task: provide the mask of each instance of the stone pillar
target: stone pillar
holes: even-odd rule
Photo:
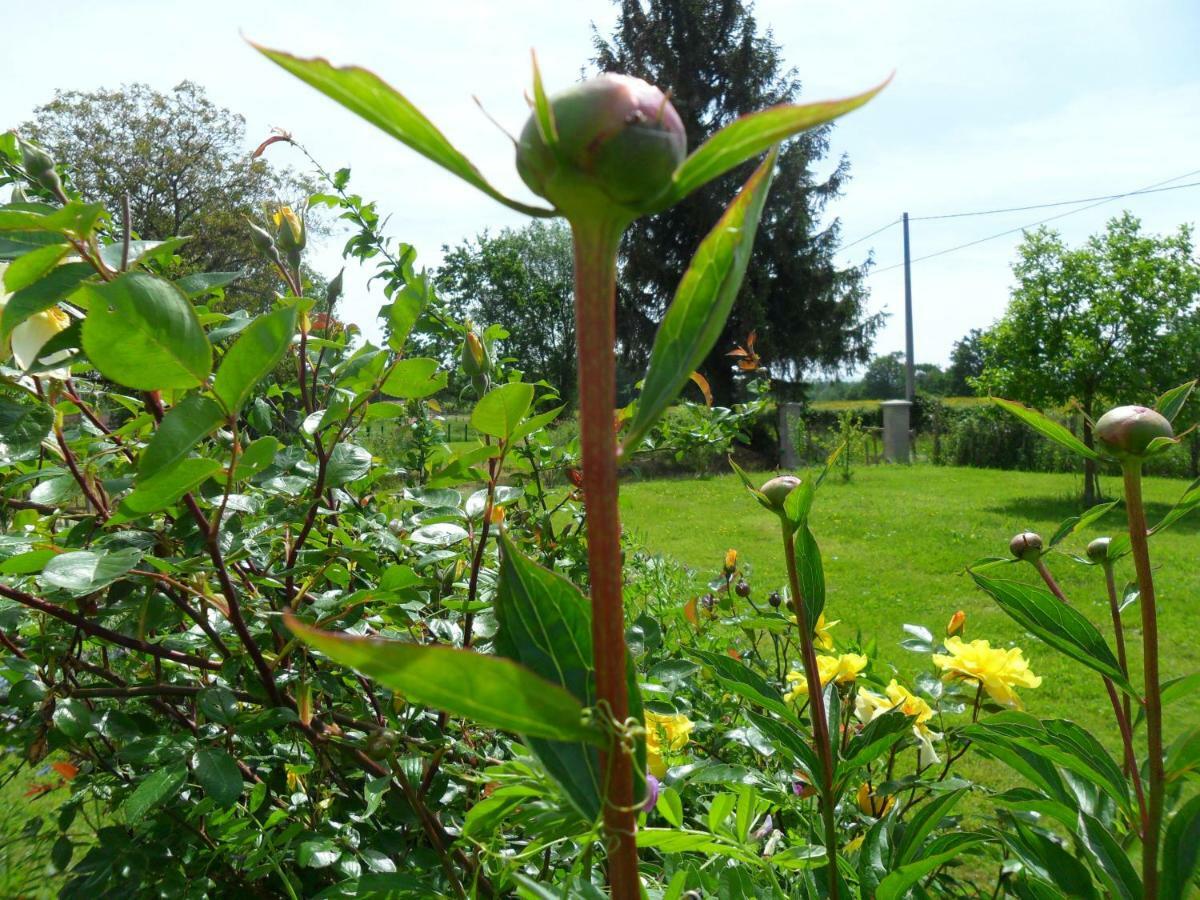
[[[780,466],[783,470],[792,471],[800,468],[800,449],[796,443],[796,426],[802,411],[802,403],[781,402],[777,404],[778,410],[778,423],[780,450]]]
[[[906,400],[889,400],[881,402],[883,425],[884,459],[889,462],[902,463],[910,463],[910,411],[913,404]]]

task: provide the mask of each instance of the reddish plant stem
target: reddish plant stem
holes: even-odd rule
[[[478,543],[472,560],[467,599],[468,606],[473,606],[477,596],[478,580],[489,535],[496,485],[503,457],[489,461],[489,476],[486,501],[483,511]],[[463,649],[470,648],[472,639],[474,615],[469,609],[464,618],[463,631]]]
[[[590,586],[597,703],[606,704],[615,723],[624,723],[629,714],[618,495],[617,448],[614,430],[615,389],[615,288],[617,251],[624,221],[572,221],[574,239],[576,335],[578,339],[580,424]],[[600,769],[608,774],[603,818],[609,839],[608,878],[614,900],[636,900],[640,895],[634,810],[632,757],[618,746],[615,734],[610,751],[600,753]]]
[[[122,647],[187,666],[215,671],[221,670],[221,663],[163,647],[125,635],[102,626],[82,615],[0,583],[0,595],[75,626],[88,635],[106,640]]]
[[[834,763],[827,714],[813,639],[813,631],[808,619],[807,610],[798,575],[792,525],[781,515],[780,520],[789,582],[798,627],[817,754],[822,766],[820,804],[823,821],[829,879],[829,898],[838,900],[840,887],[837,863],[837,835],[833,791]]]
[[[1102,564],[1105,574],[1105,578],[1118,655],[1118,663],[1123,674],[1128,678],[1129,673],[1125,638],[1120,605],[1115,582],[1114,571],[1112,563],[1106,560]],[[1123,698],[1123,708],[1127,722],[1133,722],[1131,701],[1127,693]],[[1124,761],[1127,774],[1136,768],[1136,760],[1127,753]]]
[[[1148,811],[1141,777],[1137,767],[1133,762],[1136,758],[1133,745],[1132,722],[1127,698],[1123,708],[1114,684],[1108,676],[1101,676],[1122,738],[1123,756],[1132,780],[1138,802],[1140,817],[1139,827],[1144,832],[1148,823]],[[1044,582],[1058,600],[1065,605],[1070,605],[1069,601],[1042,559],[1040,558],[1033,563]],[[1121,667],[1124,672],[1123,662]]]
[[[1148,545],[1148,532],[1142,496],[1140,460],[1129,460],[1122,465],[1129,534],[1139,588],[1139,603],[1142,619],[1143,665],[1148,758],[1147,762],[1149,794],[1146,825],[1143,840],[1142,874],[1145,897],[1158,897],[1158,862],[1161,826],[1163,818],[1165,773],[1164,769],[1158,633],[1155,592]]]
[[[110,517],[109,509],[91,483],[79,468],[76,459],[65,438],[61,426],[56,422],[53,428],[55,438],[70,472],[91,505],[103,521]]]

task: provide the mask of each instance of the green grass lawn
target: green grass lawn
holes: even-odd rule
[[[987,556],[1007,556],[1009,537],[1022,530],[1037,530],[1048,538],[1062,519],[1078,513],[1079,476],[920,466],[859,467],[848,484],[832,475],[818,495],[810,523],[822,550],[827,584],[827,616],[841,621],[833,637],[877,638],[879,659],[908,678],[930,666],[928,657],[899,648],[903,623],[920,623],[939,634],[957,609],[967,612],[966,638],[987,638],[995,645],[1019,644],[1044,682],[1039,689],[1022,691],[1028,711],[1042,718],[1073,718],[1115,749],[1119,740],[1100,677],[1027,635],[964,575],[964,566]],[[696,570],[696,591],[718,572],[726,550],[733,547],[753,569],[752,585],[759,599],[784,583],[786,576],[780,550],[777,520],[758,505],[734,475],[704,479],[643,481],[622,487],[623,525],[653,552],[665,554]],[[1200,568],[1197,563],[1199,513],[1151,540],[1151,551],[1157,570],[1163,679],[1200,670]],[[1048,562],[1072,602],[1110,638],[1112,630],[1101,572],[1055,553]],[[1148,478],[1145,489],[1150,523],[1156,522],[1185,489],[1186,481]],[[1167,709],[1168,737],[1194,726],[1200,718],[1200,703],[1191,698]],[[1059,546],[1079,553],[1094,536],[1116,533],[1124,524],[1119,508],[1096,527]],[[1139,613],[1134,606],[1125,611],[1135,685],[1140,683]],[[1031,566],[1001,568],[1001,576],[1037,580]],[[1118,569],[1119,584],[1134,578],[1128,557]],[[1105,479],[1104,488],[1114,494],[1120,487],[1118,479]],[[975,775],[990,767],[970,767]]]

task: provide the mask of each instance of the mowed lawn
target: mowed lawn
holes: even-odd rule
[[[964,574],[964,566],[988,556],[1007,556],[1010,536],[1024,530],[1037,530],[1048,539],[1062,520],[1079,512],[1080,477],[1064,474],[1040,474],[918,465],[859,468],[847,484],[832,474],[818,494],[810,523],[822,550],[827,584],[827,617],[842,621],[832,634],[840,640],[859,632],[864,640],[878,640],[878,658],[907,678],[930,667],[929,657],[899,648],[904,623],[925,624],[939,636],[953,613],[961,608],[967,615],[966,638],[986,638],[998,646],[1020,645],[1044,682],[1038,690],[1023,690],[1027,711],[1043,718],[1073,718],[1115,749],[1119,739],[1100,677],[1027,634]],[[777,523],[732,475],[699,479],[651,480],[624,484],[621,503],[625,527],[649,549],[696,569],[696,592],[719,571],[726,550],[734,547],[753,570],[752,585],[759,600],[786,581]],[[1155,565],[1164,680],[1200,670],[1200,513],[1194,513],[1150,541]],[[1048,561],[1071,601],[1111,640],[1112,628],[1101,570],[1055,552]],[[1150,523],[1156,522],[1183,492],[1188,481],[1148,478],[1145,488]],[[1200,723],[1200,701],[1190,698],[1168,708],[1165,718],[1169,738]],[[1080,554],[1095,536],[1118,533],[1125,521],[1120,507],[1095,526],[1058,546]],[[1124,611],[1135,685],[1140,683],[1140,610],[1135,605]],[[1037,581],[1033,568],[1025,564],[997,569],[996,575]],[[1127,557],[1118,568],[1118,585],[1134,579],[1132,564]],[[1116,496],[1120,479],[1104,478],[1103,489]]]

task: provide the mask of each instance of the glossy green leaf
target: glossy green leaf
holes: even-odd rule
[[[530,206],[507,197],[494,188],[471,162],[405,97],[373,73],[357,66],[336,67],[322,58],[302,59],[284,52],[254,45],[266,57],[364,119],[432,161],[511,209],[532,216],[554,216],[553,210]]]
[[[0,210],[0,232],[23,231],[39,231],[56,233],[78,238],[87,238],[101,219],[107,215],[102,204],[73,202],[47,213],[16,209],[11,206]]]
[[[1066,538],[1078,533],[1096,523],[1109,512],[1121,504],[1121,500],[1115,500],[1110,502],[1098,504],[1091,507],[1081,515],[1069,518],[1063,522],[1048,541],[1048,547],[1052,548]]]
[[[1168,822],[1162,848],[1162,875],[1159,900],[1171,900],[1185,895],[1200,862],[1200,793],[1193,796],[1179,807]]]
[[[691,375],[707,356],[718,339],[741,285],[752,251],[758,223],[771,183],[777,152],[773,150],[750,178],[697,249],[656,334],[636,411],[623,443],[627,451],[637,447],[655,422],[675,399]]]
[[[1197,380],[1192,380],[1169,390],[1163,393],[1156,401],[1155,409],[1170,421],[1174,421],[1186,403],[1197,384]]]
[[[889,750],[902,739],[911,733],[913,718],[896,709],[875,717],[857,734],[847,744],[838,767],[837,776],[840,781],[846,781],[853,773],[877,759]]]
[[[3,285],[6,292],[14,293],[29,287],[46,276],[55,269],[72,248],[65,244],[44,246],[26,253],[12,261],[3,272]]]
[[[151,477],[145,479],[139,478],[135,490],[122,500],[118,512],[110,521],[110,525],[120,524],[166,508],[179,501],[185,494],[193,491],[223,468],[218,460],[201,457],[193,457],[181,460],[169,467],[160,470]]]
[[[1090,874],[1083,862],[1072,853],[1046,835],[1017,822],[1014,830],[1010,830],[1006,835],[1007,844],[1032,875],[1054,885],[1062,892],[1059,896],[1090,899],[1098,896]]]
[[[187,768],[181,764],[173,764],[153,771],[142,781],[122,805],[122,809],[126,823],[131,826],[136,826],[155,808],[176,795],[183,787],[187,778]]]
[[[207,748],[196,751],[192,759],[192,764],[196,777],[205,793],[219,808],[231,807],[241,796],[243,784],[242,774],[233,758],[226,751],[216,748]]]
[[[701,186],[779,143],[807,129],[824,124],[867,103],[887,85],[886,81],[867,92],[841,100],[779,105],[743,116],[721,129],[687,157],[674,173],[671,191],[663,203],[663,208],[673,205]]]
[[[1107,677],[1131,695],[1135,692],[1121,671],[1116,659],[1104,638],[1091,622],[1073,608],[1063,603],[1047,590],[1020,582],[989,578],[971,570],[973,580],[995,599],[1002,609],[1021,625],[1049,645]]]
[[[79,290],[88,305],[88,314],[83,327],[83,345],[92,364],[106,377],[120,384],[140,390],[184,389],[204,383],[212,369],[212,350],[190,302],[173,284],[144,273],[131,271],[106,284],[82,284]]]
[[[42,442],[49,434],[53,425],[54,411],[43,403],[25,402],[19,403],[0,396],[0,464],[7,464],[36,457]]]
[[[241,334],[225,354],[217,371],[213,385],[213,393],[230,413],[238,413],[258,383],[272,371],[290,347],[297,326],[298,310],[296,306],[286,306],[257,317]]]
[[[546,412],[530,417],[520,424],[511,434],[510,441],[514,442],[522,439],[542,429],[554,422],[566,407],[560,406]]]
[[[568,691],[584,708],[596,705],[590,603],[570,581],[526,559],[502,533],[500,540],[502,550],[495,606],[499,628],[493,640],[496,652]],[[529,737],[527,743],[554,779],[558,782],[577,811],[587,822],[596,820],[602,809],[603,772],[596,747],[590,743],[553,741]],[[629,671],[629,716],[641,721],[642,707],[632,665]],[[645,772],[645,745],[639,745],[635,772]],[[641,791],[641,777],[635,777],[635,794]]]
[[[48,562],[39,579],[48,586],[64,590],[73,595],[78,596],[96,591],[121,578],[140,561],[143,552],[137,548],[109,551],[72,551],[60,554]]]
[[[967,850],[992,840],[988,835],[980,833],[958,832],[942,835],[930,842],[918,860],[895,868],[881,881],[875,894],[875,900],[901,900],[918,881],[943,865],[959,858]]]
[[[1090,449],[1064,426],[1041,413],[1014,401],[993,397],[991,401],[1019,418],[1036,431],[1079,456],[1094,460],[1102,459],[1100,454]]]
[[[794,539],[798,580],[810,628],[815,629],[820,615],[823,611],[826,599],[826,587],[820,550],[810,528],[806,524],[795,533]]]
[[[443,389],[448,382],[448,372],[438,370],[438,360],[420,357],[400,360],[395,365],[381,387],[381,392],[387,395],[403,399],[419,399],[427,397]]]
[[[391,303],[381,308],[380,314],[386,318],[388,325],[387,334],[389,347],[398,352],[402,352],[413,328],[428,305],[431,290],[426,282],[426,276],[422,275],[417,282],[408,284],[394,296]]]
[[[369,473],[372,463],[372,457],[370,452],[358,445],[343,442],[336,445],[330,455],[326,478],[328,486],[338,486],[358,479]]]
[[[55,703],[52,719],[54,727],[70,740],[77,743],[82,742],[92,726],[92,714],[83,700],[69,699],[62,699]]]
[[[1083,855],[1108,889],[1106,896],[1126,900],[1140,900],[1144,897],[1142,881],[1131,863],[1128,855],[1114,837],[1110,829],[1093,816],[1081,810],[1075,833],[1087,853]]]
[[[278,439],[269,435],[256,439],[244,448],[238,459],[234,474],[234,480],[240,482],[252,477],[272,465],[276,455],[282,446]]]
[[[778,752],[786,754],[794,766],[800,770],[810,785],[820,785],[822,768],[815,749],[807,742],[808,731],[793,716],[785,721],[773,718],[767,715],[748,710],[744,714]]]
[[[559,685],[551,683],[510,660],[442,645],[420,645],[408,642],[325,632],[306,626],[289,615],[287,625],[301,639],[336,662],[349,666],[413,701],[479,722],[485,726],[552,740],[591,742],[604,747],[605,735],[597,726],[584,723],[584,709],[578,700]]]
[[[193,393],[166,413],[139,460],[138,480],[151,478],[161,471],[184,459],[199,442],[212,433],[225,421],[225,416],[219,404],[210,398]]]
[[[1177,502],[1150,530],[1150,534],[1158,534],[1200,506],[1200,478],[1191,483]],[[1127,541],[1128,535],[1125,535]]]
[[[789,708],[778,691],[747,666],[727,656],[702,650],[692,650],[690,654],[712,670],[714,677],[728,690],[783,717],[787,722],[798,723],[794,711]]]
[[[967,793],[965,788],[936,795],[930,798],[928,802],[917,807],[904,830],[897,848],[897,864],[901,866],[916,860],[926,839]]]
[[[94,269],[87,263],[68,263],[56,266],[43,277],[24,288],[13,293],[4,306],[0,321],[0,346],[15,328],[30,316],[56,305],[70,295],[82,281],[94,273]]]
[[[224,287],[243,276],[243,272],[237,271],[235,272],[218,272],[196,273],[183,277],[176,282],[176,286],[189,298],[203,296]]]
[[[515,382],[502,385],[491,390],[478,401],[470,417],[470,423],[478,432],[506,441],[513,435],[531,407],[534,395],[534,387],[528,383]]]
[[[536,54],[531,49],[532,67],[533,97],[533,107],[539,132],[543,141],[547,147],[553,148],[558,143],[558,133],[553,110],[546,95]]]

